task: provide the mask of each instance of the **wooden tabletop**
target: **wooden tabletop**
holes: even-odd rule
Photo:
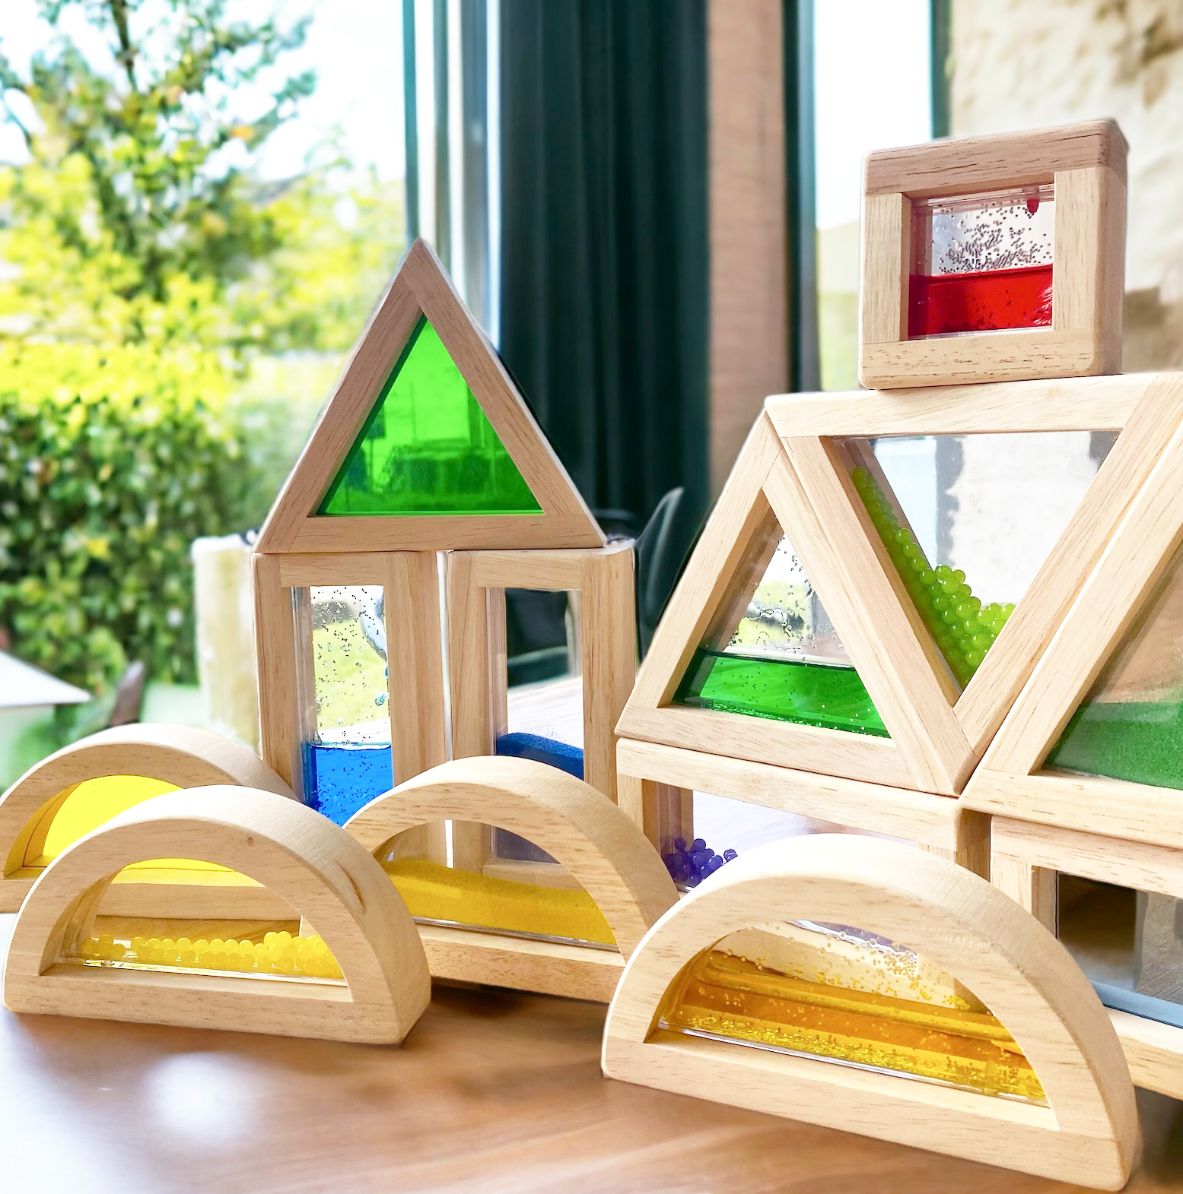
[[[0,1013],[0,1191],[102,1194],[297,1194],[326,1191],[348,1194],[404,1191],[625,1192],[892,1194],[1032,1194],[1071,1187],[823,1129],[603,1080],[597,1064],[604,1009],[597,1005],[490,990],[437,989],[436,1000],[400,1050],[239,1034]],[[1183,1190],[1183,1104],[1144,1094],[1140,1100],[1147,1146],[1131,1191]],[[0,949],[6,948],[12,917],[0,917]]]

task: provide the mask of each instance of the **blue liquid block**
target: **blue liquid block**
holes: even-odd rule
[[[494,750],[497,755],[528,759],[556,767],[581,780],[584,775],[584,758],[582,749],[548,737],[526,733],[508,733],[498,737]]]
[[[336,823],[343,824],[364,805],[393,787],[392,752],[388,745],[332,744],[304,743],[302,749],[305,802]]]

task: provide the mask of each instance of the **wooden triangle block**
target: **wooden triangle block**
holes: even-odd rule
[[[334,392],[260,532],[258,550],[265,553],[442,550],[469,548],[582,548],[603,546],[604,536],[493,349],[452,286],[438,260],[423,241],[413,242],[392,282],[357,343]],[[531,498],[521,512],[433,512],[321,513],[371,425],[371,419],[392,378],[425,326],[437,338],[476,402],[475,420],[487,420],[498,454],[507,453]],[[463,471],[464,460],[456,461],[456,471]]]
[[[1179,549],[1183,539],[1183,416],[1163,417],[1162,433],[1170,439],[1081,588],[1057,633],[1032,670],[964,795],[968,806],[1008,817],[1176,849],[1183,848],[1179,809],[1177,718],[1170,713],[1182,682]],[[1083,716],[1074,741],[1064,735],[1079,709]],[[1176,390],[1183,391],[1183,375],[1176,375]]]
[[[1151,374],[901,391],[792,395],[769,399],[671,601],[618,727],[623,736],[854,779],[945,794],[959,793],[1150,471],[1159,460],[1183,411],[1183,383],[1177,375]],[[852,476],[857,465],[876,467],[863,441],[877,437],[1109,429],[1121,434],[1022,599],[964,688],[960,687],[881,539]],[[771,511],[775,513],[890,737],[886,738],[679,705],[676,694],[696,651],[728,618],[734,626],[751,594],[739,594],[739,608],[720,609]]]

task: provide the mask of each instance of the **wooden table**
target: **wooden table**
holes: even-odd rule
[[[246,1035],[0,1013],[0,1190],[7,1194],[174,1194],[299,1194],[332,1190],[338,1194],[406,1191],[625,1192],[629,1191],[826,1194],[1029,1194],[1071,1187],[832,1131],[606,1081],[599,1075],[598,1056],[604,1009],[596,1005],[496,991],[437,988],[436,1000],[400,1050]],[[1145,1157],[1130,1191],[1183,1190],[1183,1104],[1144,1094]],[[6,949],[12,916],[0,917],[0,949]]]

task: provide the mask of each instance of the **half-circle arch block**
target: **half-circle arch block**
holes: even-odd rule
[[[4,1003],[10,1010],[375,1043],[401,1042],[430,1000],[430,977],[415,925],[380,867],[350,835],[301,804],[271,792],[219,785],[167,794],[130,809],[62,853],[34,884],[17,919],[4,976]],[[167,854],[209,861],[254,878],[302,916],[324,940],[344,975],[341,983],[214,975],[185,969],[155,970],[82,965],[65,959],[81,957],[81,944],[90,940],[102,894],[122,867]]]
[[[34,881],[53,857],[46,857],[46,843],[63,808],[91,793],[101,807],[78,810],[79,836],[125,808],[172,790],[227,784],[263,790],[294,799],[290,787],[250,749],[234,740],[200,728],[162,724],[136,724],[106,729],[57,751],[27,771],[0,798],[0,912],[17,911]],[[212,918],[267,918],[290,915],[271,892],[224,871],[207,868],[200,871],[137,871],[124,877],[112,888],[104,910],[113,915],[169,916],[175,911]]]
[[[604,1001],[610,998],[625,962],[651,926],[677,899],[677,892],[659,855],[632,821],[605,796],[582,781],[545,764],[509,757],[479,757],[451,761],[421,774],[364,807],[344,826],[372,854],[402,832],[438,821],[478,822],[517,834],[551,854],[584,889],[601,911],[615,939],[617,950],[589,949],[574,945],[422,924],[420,930],[433,976]]]
[[[605,1076],[991,1163],[1104,1189],[1119,1189],[1127,1180],[1139,1138],[1133,1089],[1118,1040],[1096,995],[1062,946],[1035,920],[984,880],[945,860],[894,843],[843,835],[823,835],[768,844],[730,864],[660,918],[627,964],[606,1020],[602,1059]],[[976,996],[1008,1031],[1038,1078],[1047,1105],[1013,1101],[970,1090],[668,1031],[659,1025],[667,993],[689,963],[733,933],[788,921],[851,926],[906,946],[946,971]]]

